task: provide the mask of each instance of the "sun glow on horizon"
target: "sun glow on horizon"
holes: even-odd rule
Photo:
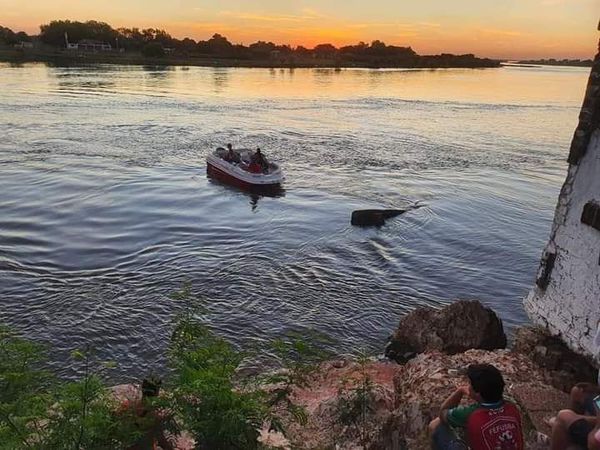
[[[338,46],[381,40],[389,44],[412,47],[419,54],[472,53],[482,57],[505,58],[591,58],[596,53],[598,8],[595,0],[507,0],[500,2],[485,0],[455,0],[451,2],[436,0],[424,0],[418,4],[388,0],[375,0],[367,4],[355,1],[302,2],[222,0],[218,1],[178,0],[173,3],[156,0],[106,1],[102,3],[85,3],[76,0],[34,1],[26,3],[14,0],[0,0],[0,25],[34,34],[39,31],[39,25],[55,19],[101,20],[115,27],[163,28],[176,38],[209,39],[215,32],[224,35],[232,42],[247,44],[260,40],[305,47],[328,43]]]

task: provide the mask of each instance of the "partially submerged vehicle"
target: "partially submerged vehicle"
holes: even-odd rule
[[[270,162],[263,167],[259,167],[251,160],[255,152],[249,149],[241,149],[235,150],[236,157],[234,161],[228,158],[229,153],[227,149],[220,147],[207,156],[207,173],[216,178],[231,184],[244,188],[278,188],[284,182],[284,176],[278,164]]]

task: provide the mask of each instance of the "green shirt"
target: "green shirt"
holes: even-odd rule
[[[470,415],[479,408],[486,408],[490,409],[497,408],[503,404],[503,401],[493,403],[474,403],[470,405],[466,406],[459,406],[448,410],[447,418],[449,425],[455,427],[459,427],[464,428]]]
[[[457,427],[465,427],[469,417],[474,411],[480,407],[480,404],[476,403],[466,406],[459,406],[448,410],[447,417],[448,422],[450,426]]]

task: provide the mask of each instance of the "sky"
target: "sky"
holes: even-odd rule
[[[337,46],[378,39],[390,44],[412,47],[418,54],[455,53],[472,53],[482,57],[514,59],[535,58],[592,58],[596,52],[599,34],[600,0],[322,0],[96,0],[0,0],[0,25],[34,34],[39,32],[39,25],[55,19],[86,20],[100,20],[117,27],[163,28],[176,38],[190,37],[196,40],[207,39],[215,33],[225,35],[230,41],[247,45],[258,40],[310,47],[320,43],[331,43]]]

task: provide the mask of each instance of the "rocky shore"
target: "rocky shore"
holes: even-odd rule
[[[391,337],[386,350],[387,358],[334,359],[322,362],[303,385],[294,387],[291,397],[293,403],[306,411],[305,421],[300,421],[285,411],[278,411],[287,435],[270,430],[270,423],[265,423],[259,439],[264,448],[296,449],[377,450],[418,450],[431,448],[426,426],[436,417],[442,402],[455,388],[466,383],[465,370],[472,363],[489,363],[501,370],[506,382],[505,395],[516,403],[521,411],[527,449],[538,450],[548,449],[549,421],[559,410],[569,407],[569,392],[575,383],[585,381],[594,382],[597,371],[592,362],[568,349],[558,338],[549,335],[542,329],[527,325],[518,329],[509,349],[501,321],[494,312],[477,301],[458,301],[442,309],[420,308],[405,316]],[[128,385],[114,388],[114,394],[121,401],[131,401],[140,396],[139,389]],[[177,449],[194,449],[194,440],[185,431],[179,438]],[[258,388],[268,390],[273,386],[266,385]]]
[[[328,361],[322,364],[307,387],[296,389],[294,396],[296,402],[306,408],[308,420],[305,426],[290,423],[288,436],[290,448],[313,449],[356,449],[365,448],[375,450],[430,449],[426,425],[436,416],[442,402],[456,387],[466,383],[462,370],[472,363],[490,363],[499,368],[505,377],[507,396],[515,401],[521,410],[525,428],[526,449],[549,449],[546,438],[551,431],[546,421],[569,404],[569,391],[576,382],[595,381],[595,368],[591,362],[573,353],[558,339],[547,334],[544,330],[529,326],[517,330],[513,344],[508,348],[501,321],[494,312],[475,301],[460,301],[440,310],[424,308],[416,310],[402,319],[385,352],[401,362],[374,360],[361,363],[349,360]],[[339,405],[367,384],[370,394],[363,399],[365,414],[353,423],[340,423]]]

